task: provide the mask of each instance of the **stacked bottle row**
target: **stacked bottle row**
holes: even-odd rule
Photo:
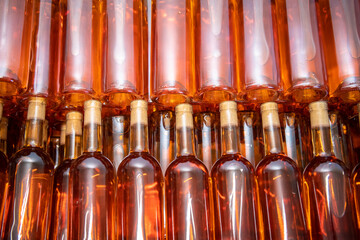
[[[240,0],[212,1],[198,0],[194,1],[176,0],[172,1],[96,0],[38,0],[34,1],[4,0],[0,6],[0,30],[1,34],[0,57],[0,96],[10,108],[15,101],[23,102],[29,96],[47,97],[49,110],[59,106],[59,115],[64,117],[67,110],[82,107],[84,101],[94,97],[100,99],[108,106],[123,109],[134,99],[143,98],[168,106],[193,101],[216,103],[226,100],[235,100],[249,104],[270,101],[288,101],[296,103],[308,103],[330,97],[331,102],[355,104],[360,101],[360,74],[359,70],[360,48],[359,25],[360,5],[357,0],[340,1],[320,0],[299,1],[295,0]],[[13,98],[20,94],[20,99]]]
[[[131,101],[130,122],[129,154],[122,160],[119,154],[112,163],[102,152],[102,103],[96,100],[87,100],[84,105],[84,121],[81,112],[73,111],[67,113],[64,128],[64,158],[55,169],[53,161],[44,148],[45,99],[40,97],[29,97],[23,145],[8,161],[6,155],[1,153],[1,231],[1,238],[6,239],[22,238],[27,239],[164,239],[233,239],[237,238],[262,239],[318,239],[322,238],[343,239],[357,239],[360,228],[360,222],[356,219],[360,216],[359,187],[360,163],[350,172],[345,163],[334,156],[327,101],[319,101],[309,104],[312,149],[312,158],[303,171],[298,163],[284,153],[282,139],[282,126],[278,112],[278,103],[268,102],[260,106],[263,137],[264,156],[256,166],[241,155],[241,145],[239,135],[238,105],[233,101],[222,102],[219,106],[221,155],[210,169],[197,156],[195,149],[193,107],[189,104],[178,104],[175,109],[175,120],[176,154],[169,165],[164,167],[150,154],[148,140],[148,104],[142,100]],[[355,128],[360,129],[359,119]]]

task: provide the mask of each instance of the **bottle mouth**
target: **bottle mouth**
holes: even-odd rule
[[[316,102],[310,103],[309,106],[310,118],[311,128],[326,127],[330,127],[330,122],[328,112],[328,105],[326,101],[318,101]]]
[[[27,119],[30,120],[45,120],[46,104],[46,99],[42,97],[31,97],[29,100],[28,104],[28,108]]]
[[[147,102],[143,100],[135,100],[131,102],[130,107],[131,111],[130,122],[131,125],[135,125],[139,124],[147,126],[148,124],[148,115],[147,117],[148,106]]]
[[[192,114],[193,112],[192,107],[190,104],[184,103],[182,104],[180,104],[175,107],[176,123],[176,129],[187,128],[193,129],[194,125],[193,124],[193,118]]]

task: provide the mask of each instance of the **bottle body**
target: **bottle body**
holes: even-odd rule
[[[196,95],[196,99],[203,102],[218,103],[227,100],[233,100],[237,91],[236,88],[236,81],[239,74],[238,64],[235,64],[238,51],[235,34],[239,25],[234,23],[234,15],[237,13],[232,8],[239,6],[230,0],[210,2],[204,0],[200,0],[195,22],[195,32],[200,33],[195,35],[196,80],[200,81]]]
[[[225,154],[216,162],[211,171],[211,175],[213,186],[214,217],[215,223],[214,229],[215,231],[215,239],[258,239],[257,224],[256,201],[256,190],[254,170],[249,162],[238,154]]]
[[[306,211],[306,217],[308,228],[313,239],[357,239],[358,234],[356,225],[355,210],[353,202],[353,196],[350,183],[350,174],[342,162],[332,156],[326,157],[316,156],[306,168],[303,175],[303,179],[304,203]]]
[[[9,166],[9,192],[6,202],[8,211],[6,218],[6,225],[4,239],[17,239],[20,235],[26,239],[46,239],[48,232],[53,183],[53,164],[48,154],[38,147],[24,147],[11,158]]]
[[[308,239],[308,236],[304,219],[304,214],[301,199],[301,195],[300,174],[296,166],[295,162],[286,156],[281,154],[268,154],[259,164],[256,170],[256,174],[258,186],[258,191],[263,222],[264,222],[264,234],[265,238],[282,239]]]
[[[195,12],[199,1],[184,0],[170,1],[163,1],[157,0],[152,2],[151,43],[151,66],[150,89],[151,99],[156,102],[169,106],[184,102],[189,102],[193,96],[195,91],[195,61],[194,48],[195,44],[194,37],[195,31],[194,26]]]
[[[4,220],[6,208],[5,210],[6,203],[6,200],[8,192],[8,161],[6,155],[2,152],[0,152],[0,237],[4,235],[2,235],[4,228]]]
[[[148,152],[131,152],[123,161],[118,168],[117,179],[118,184],[116,197],[117,211],[117,235],[118,239],[163,239],[163,177],[160,165]]]
[[[360,101],[360,40],[359,36],[360,28],[360,21],[358,14],[360,11],[360,5],[359,1],[353,0],[346,1],[316,0],[317,11],[319,22],[320,37],[323,47],[323,53],[325,61],[329,88],[330,97],[336,104],[336,99],[348,103],[352,102],[355,103]]]
[[[212,228],[210,202],[209,174],[204,164],[192,155],[188,156],[179,156],[172,162],[166,171],[165,176],[165,191],[167,219],[167,232],[166,237],[171,240],[176,239],[213,239],[212,234]]]
[[[323,71],[322,55],[320,46],[320,42],[318,34],[315,0],[305,1],[275,0],[274,5],[278,27],[278,32],[280,56],[281,73],[281,77],[284,83],[285,97],[286,98],[299,103],[309,103],[315,101],[320,100],[327,95],[327,88],[325,80],[325,74]]]
[[[1,21],[0,32],[2,33],[0,49],[0,96],[11,96],[22,92],[23,88],[27,87],[29,72],[31,28],[33,2],[28,0],[27,1],[17,0],[8,0],[0,2],[0,17]]]
[[[70,178],[69,183],[70,193],[69,204],[70,208],[69,225],[69,235],[71,239],[115,239],[114,234],[114,213],[115,209],[114,205],[115,191],[115,177],[114,168],[111,162],[99,152],[86,152],[74,161],[70,169]]]
[[[241,84],[242,88],[239,93],[240,100],[262,102],[273,101],[277,100],[282,90],[280,83],[280,77],[278,73],[276,52],[277,48],[277,44],[274,37],[276,33],[276,23],[273,19],[272,5],[270,0],[256,0],[252,1],[242,1],[242,10],[240,7],[240,20],[243,24],[243,33],[240,35],[243,42],[239,43],[242,45],[243,51],[244,66],[243,83]]]
[[[56,240],[59,239],[68,239],[68,226],[69,194],[69,180],[70,172],[71,160],[65,160],[56,168],[54,176],[54,184],[52,204],[52,213],[51,217],[52,219],[49,233],[52,239]]]
[[[352,188],[354,196],[354,201],[355,205],[356,215],[357,224],[358,232],[360,231],[360,182],[360,164],[358,164],[354,169],[352,173],[352,178],[351,176],[352,184]]]
[[[100,84],[103,78],[103,55],[104,15],[105,17],[104,9],[106,9],[104,1],[64,0],[60,0],[60,13],[63,20],[64,28],[64,33],[62,37],[63,46],[60,81],[60,89],[62,96],[62,108],[74,108],[81,107],[85,101],[92,97],[96,97],[100,92]]]

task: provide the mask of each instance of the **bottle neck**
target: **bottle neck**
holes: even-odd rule
[[[145,124],[136,123],[136,124],[131,125],[130,132],[130,152],[147,152],[149,151],[148,146],[148,126]]]
[[[222,150],[222,155],[228,154],[232,154],[239,153],[239,134],[238,127],[234,125],[235,126],[227,126],[221,127]]]
[[[83,142],[84,152],[102,152],[102,134],[101,125],[99,124],[93,123],[91,122],[84,126],[84,137]]]
[[[264,137],[265,153],[266,155],[271,154],[278,154],[283,153],[282,144],[281,132],[280,127],[276,126],[269,126],[265,128],[264,129]]]
[[[176,138],[177,154],[178,158],[180,156],[185,156],[194,155],[194,136],[193,129],[189,127],[184,126],[176,129]]]
[[[332,156],[331,143],[330,128],[327,126],[319,126],[317,127],[312,127],[311,132],[312,136],[313,152],[314,156]]]
[[[73,133],[66,136],[64,154],[64,159],[69,160],[75,159],[79,157],[81,155],[82,151],[82,137],[81,135],[77,135],[74,133]]]
[[[43,142],[44,133],[43,135],[44,128],[43,126],[44,122],[43,120],[35,119],[30,119],[26,121],[25,126],[25,131],[24,146],[29,147],[37,147],[44,148],[44,140]]]

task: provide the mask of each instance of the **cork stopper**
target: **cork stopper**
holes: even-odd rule
[[[29,100],[28,110],[27,117],[28,120],[45,120],[46,103],[46,99],[41,97],[31,97]]]
[[[69,112],[66,116],[66,128],[65,135],[72,135],[74,132],[75,134],[76,135],[82,135],[82,119],[83,117],[81,113],[76,111],[71,111],[73,112]]]
[[[131,120],[130,118],[131,125],[139,124],[148,126],[148,120],[147,115],[148,105],[146,101],[142,100],[135,100],[130,103],[131,114]]]
[[[176,127],[177,129],[184,128],[189,128],[193,129],[193,118],[192,113],[193,113],[191,104],[184,103],[182,104],[180,104],[175,107],[176,121]]]
[[[1,117],[0,128],[0,139],[3,140],[7,140],[7,136],[8,124],[8,119],[4,117],[2,119]]]
[[[84,121],[84,125],[86,125],[90,123],[101,125],[101,113],[102,105],[100,101],[94,100],[89,100],[84,103],[84,110],[85,114]]]
[[[318,101],[309,104],[309,108],[311,125],[312,128],[319,127],[330,127],[330,124],[328,112],[328,106],[326,101]]]
[[[60,140],[60,145],[65,145],[66,133],[66,123],[62,123],[61,125]]]
[[[261,110],[262,120],[263,128],[267,128],[271,126],[276,127],[280,127],[280,121],[278,111],[278,107],[277,103],[273,102],[266,102],[268,103],[263,103],[260,108]]]
[[[238,126],[237,109],[237,105],[235,101],[226,101],[221,103],[220,102],[219,108],[220,106],[220,119],[221,127],[232,126]]]

